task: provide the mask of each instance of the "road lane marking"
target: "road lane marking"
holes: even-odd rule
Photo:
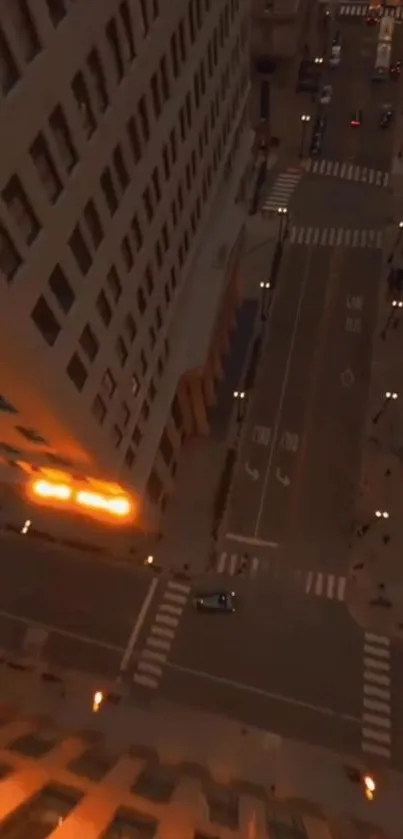
[[[230,533],[226,533],[226,538],[235,541],[253,546],[269,547],[275,549],[279,547],[278,542],[268,541],[252,536],[247,537],[240,534]]]
[[[386,745],[391,743],[391,737],[389,733],[381,731],[377,731],[373,729],[369,729],[363,728],[363,734],[364,738],[373,740],[377,741]]]
[[[373,700],[368,699],[364,697],[364,703],[363,701],[364,709],[371,711],[376,711],[382,714],[388,714],[390,710],[390,706],[386,703],[380,702]]]
[[[357,725],[361,724],[361,719],[348,714],[341,714],[332,709],[313,705],[294,698],[284,696],[280,694],[276,694],[254,686],[244,684],[222,677],[211,674],[204,671],[200,671],[170,662],[165,665],[170,669],[199,678],[218,683],[231,688],[264,697],[268,699],[284,703],[323,715],[323,716],[332,717]]]
[[[385,718],[380,718],[376,716],[369,714],[364,714],[363,719],[364,723],[388,729],[392,728],[391,727],[391,723],[389,719]]]
[[[170,593],[172,592],[166,592],[164,596],[164,600],[165,599],[168,601],[173,603],[182,605],[186,601],[186,597],[183,595],[176,592]]]
[[[267,488],[271,473],[275,451],[287,389],[295,347],[296,339],[299,326],[303,303],[305,298],[312,257],[312,252],[309,252],[301,285],[298,301],[285,368],[278,406],[274,424],[271,444],[266,469],[263,480],[259,507],[254,530],[254,537],[258,536],[259,530],[264,508],[265,499]]]
[[[133,682],[145,687],[152,689],[158,689],[159,682],[144,675],[138,674],[133,675]]]
[[[228,572],[230,575],[234,575],[236,571],[237,565],[237,556],[236,554],[232,554],[229,559],[229,567]]]
[[[337,599],[340,601],[344,601],[345,596],[346,582],[346,577],[341,577],[338,579],[337,592]]]
[[[372,645],[365,644],[364,650],[368,654],[377,658],[381,658],[390,659],[390,654],[389,649],[382,647],[376,647]]]
[[[323,588],[323,574],[319,572],[316,579],[314,593],[315,591],[315,595],[321,595]]]
[[[377,644],[381,644],[389,647],[389,643],[390,643],[388,638],[383,636],[379,636],[369,633],[365,633],[365,640],[369,642],[376,642]]]
[[[366,742],[365,744],[362,744],[362,751],[366,753],[373,754],[382,757],[386,758],[390,758],[390,750],[377,745]]]
[[[391,673],[390,646],[387,638],[370,633],[365,633],[363,648],[363,694],[361,748],[363,752],[373,752],[385,758],[391,758]],[[381,748],[381,752],[375,751]]]
[[[120,670],[125,671],[128,665],[135,645],[141,631],[154,597],[159,583],[159,579],[152,579],[148,590],[130,636],[123,656],[120,665]]]
[[[305,590],[307,594],[310,593],[311,588],[313,579],[313,573],[314,572],[310,571],[307,576]]]
[[[155,621],[157,624],[161,624],[165,626],[174,628],[176,627],[178,623],[178,619],[167,616],[163,614],[158,613],[155,617]]]
[[[159,653],[149,649],[144,649],[141,655],[141,659],[147,659],[154,662],[158,664],[165,664],[167,657],[167,653]]]
[[[327,582],[326,596],[330,599],[334,598],[333,597],[333,594],[335,582],[335,578],[334,574],[329,574]]]
[[[175,581],[170,580],[168,586],[169,584],[169,590],[165,593],[165,597],[169,594],[171,590],[174,592],[182,593],[183,596],[187,596],[190,589],[189,585],[182,584]]]
[[[164,627],[161,627],[154,624],[150,629],[150,633],[153,635],[158,635],[159,637],[173,639],[174,635],[173,631]]]
[[[173,637],[169,640],[162,640],[157,637],[150,636],[148,640],[148,646],[157,649],[164,650],[168,652],[172,645]]]
[[[368,696],[374,696],[386,701],[390,701],[390,691],[388,690],[381,689],[371,685],[364,685],[364,694]]]
[[[368,682],[372,682],[389,688],[391,681],[389,677],[372,671],[364,671],[364,679]]]
[[[191,591],[191,586],[178,583],[170,580],[167,584],[162,598],[155,615],[153,623],[145,640],[144,646],[136,665],[136,670],[133,676],[133,682],[156,691],[159,686],[169,654],[172,645],[187,601]]]
[[[389,673],[390,665],[388,661],[383,661],[376,659],[364,657],[364,665],[366,669],[379,670],[383,670]]]
[[[172,615],[178,616],[178,617],[182,614],[183,610],[183,605],[180,606],[172,605],[169,603],[162,603],[159,607],[159,611],[162,612]]]
[[[162,668],[149,662],[145,660],[140,659],[137,665],[137,670],[144,674],[154,676],[160,678],[162,674]]]
[[[219,555],[217,565],[217,571],[219,574],[224,573],[226,561],[227,553],[223,552]]]
[[[53,633],[64,636],[70,639],[101,648],[114,652],[122,653],[125,647],[116,645],[81,634],[59,628],[50,624],[46,624],[17,615],[15,615],[4,610],[0,610],[0,616],[28,627],[36,627],[48,633]]]

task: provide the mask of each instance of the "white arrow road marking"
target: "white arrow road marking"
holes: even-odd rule
[[[277,468],[276,473],[276,477],[279,482],[285,487],[288,487],[290,484],[290,478],[286,475],[282,475],[280,470],[281,469]]]
[[[257,469],[252,469],[249,465],[247,461],[245,464],[245,470],[248,475],[253,481],[257,481],[259,478],[259,473]]]

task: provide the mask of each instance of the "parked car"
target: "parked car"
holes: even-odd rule
[[[213,613],[233,613],[236,611],[235,598],[235,592],[219,590],[198,595],[194,599],[194,606],[199,611]]]

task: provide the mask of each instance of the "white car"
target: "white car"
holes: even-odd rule
[[[338,44],[336,44],[332,46],[331,54],[329,60],[329,66],[333,68],[339,66],[341,59],[341,46]]]
[[[319,103],[322,105],[326,105],[330,104],[332,96],[333,90],[332,86],[330,85],[325,85],[322,89],[319,95]]]

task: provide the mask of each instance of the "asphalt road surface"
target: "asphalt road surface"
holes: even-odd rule
[[[42,658],[56,665],[75,668],[111,676],[116,675],[145,597],[150,585],[150,577],[145,570],[133,571],[122,566],[64,551],[60,551],[12,538],[0,540],[1,557],[0,570],[0,646],[20,655],[24,653],[28,630],[34,626],[42,626],[46,631],[43,648],[38,651]]]

